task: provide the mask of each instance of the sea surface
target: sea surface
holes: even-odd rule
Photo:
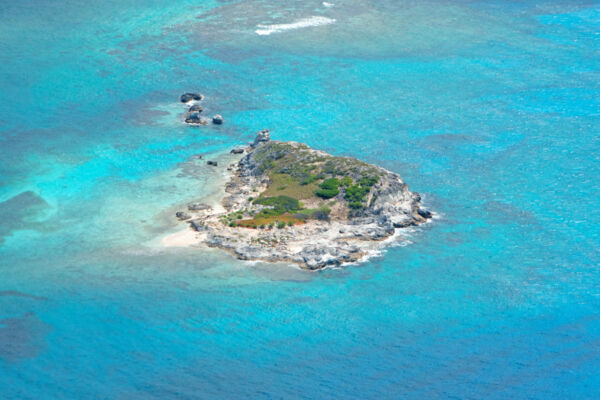
[[[583,0],[340,0],[322,1],[202,0],[1,0],[0,5],[0,399],[599,399],[600,393],[600,2]],[[218,250],[160,247],[161,238],[182,228],[173,213],[191,201],[218,199],[223,175],[203,164],[252,139],[264,127],[277,139],[299,141],[337,155],[354,156],[397,172],[439,218],[410,232],[387,251],[359,265],[310,273],[289,265],[241,262]],[[177,99],[185,90],[205,93],[205,115],[223,114],[223,126],[189,127],[182,123],[184,108]]]

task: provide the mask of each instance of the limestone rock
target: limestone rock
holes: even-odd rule
[[[176,213],[176,217],[180,220],[187,220],[191,218],[191,214],[190,216],[188,213],[181,211],[177,212]]]
[[[210,210],[212,207],[206,204],[200,203],[190,203],[188,206],[188,210],[193,211],[199,211],[206,210]]]
[[[257,135],[254,140],[251,146],[254,147],[262,143],[265,143],[271,140],[269,129],[263,129],[257,133]]]
[[[217,114],[212,117],[212,123],[218,125],[219,125],[223,124],[224,120],[224,118],[219,114]]]
[[[193,104],[188,110],[188,113],[191,113],[196,112],[201,113],[203,111],[203,107],[197,104]]]
[[[180,97],[180,101],[184,103],[186,103],[192,101],[199,101],[203,99],[203,94],[188,92],[183,94]]]

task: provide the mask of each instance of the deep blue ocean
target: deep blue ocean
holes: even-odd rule
[[[599,399],[600,389],[600,2],[584,0],[333,0],[329,1],[199,0],[1,0],[0,5],[0,399]],[[251,139],[262,128],[270,128],[274,139],[299,141],[337,155],[354,156],[397,172],[439,217],[364,264],[310,273],[288,265],[242,262],[217,249],[160,247],[160,237],[183,229],[173,213],[191,201],[218,197],[223,177],[194,156],[216,157]],[[225,125],[194,127],[183,125],[179,94],[192,90],[204,93],[205,115],[223,114]]]

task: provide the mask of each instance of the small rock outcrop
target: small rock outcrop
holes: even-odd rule
[[[222,116],[219,114],[217,114],[212,117],[212,123],[218,125],[219,125],[223,124],[224,120]]]
[[[195,113],[193,112],[201,113],[203,111],[203,107],[197,104],[195,104],[188,108],[188,113]]]
[[[218,166],[218,162],[216,161],[207,161],[207,165],[212,166]]]
[[[270,135],[270,131],[268,129],[264,129],[260,131],[256,135],[255,139],[251,145],[253,148],[259,145],[259,144],[269,142],[271,139]]]
[[[189,124],[197,124],[206,125],[207,123],[206,121],[201,118],[199,113],[197,112],[191,112],[193,113],[189,113],[186,117],[185,122]]]
[[[235,148],[230,151],[231,154],[243,154],[245,151],[245,149],[243,148]]]
[[[212,207],[206,204],[202,203],[192,203],[188,205],[188,210],[193,211],[199,211],[206,210],[210,210]]]
[[[187,220],[192,218],[192,216],[185,212],[181,211],[177,212],[176,213],[176,217],[180,220]]]
[[[189,92],[182,94],[180,97],[180,101],[183,103],[187,103],[191,101],[200,101],[202,100],[204,96],[202,94],[190,92]]]

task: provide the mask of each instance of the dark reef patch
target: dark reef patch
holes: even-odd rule
[[[41,213],[50,208],[48,204],[42,197],[31,191],[25,191],[7,200],[0,203],[0,220],[3,222],[0,225],[0,243],[3,243],[3,238],[9,235],[15,230],[30,229],[34,229],[39,230],[40,224],[34,220],[40,217]]]
[[[30,294],[12,290],[3,290],[5,291],[0,291],[0,297],[18,297],[36,300],[42,301],[46,301],[48,299],[47,298]]]
[[[45,341],[46,335],[52,330],[51,326],[43,322],[34,313],[28,313],[20,317],[0,319],[0,358],[9,362],[16,362],[23,359],[34,358],[43,352],[46,344]]]

